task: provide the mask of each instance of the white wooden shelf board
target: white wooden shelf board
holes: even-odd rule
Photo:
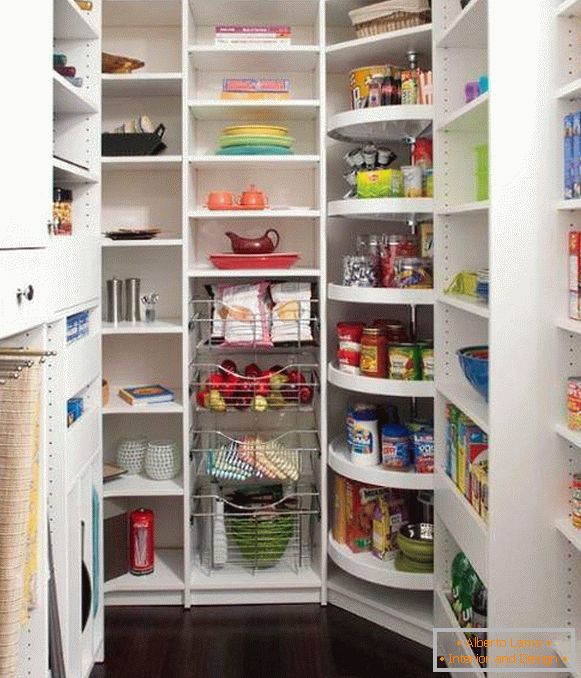
[[[159,319],[152,323],[143,321],[137,322],[122,321],[117,323],[102,322],[102,331],[103,335],[151,334],[180,334],[183,330],[181,323],[179,319]]]
[[[447,48],[461,48],[484,49],[487,47],[488,39],[488,0],[472,0],[465,9],[461,10],[455,18],[443,32],[441,36],[437,36],[435,41],[436,47]]]
[[[369,552],[361,553],[354,553],[346,546],[336,542],[330,532],[328,538],[329,555],[337,566],[352,575],[369,582],[389,587],[413,590],[433,590],[433,574],[409,573],[397,571],[393,560],[382,561]]]
[[[558,211],[576,211],[581,210],[581,199],[571,199],[567,200],[562,200],[558,202],[557,207]]]
[[[576,641],[575,646],[575,660],[573,664],[573,659],[570,655],[571,643],[563,640],[559,640],[554,643],[554,650],[564,664],[569,670],[573,678],[581,678],[581,640]]]
[[[320,270],[313,268],[305,268],[298,266],[287,269],[255,269],[221,270],[209,265],[199,265],[189,271],[189,277],[194,278],[267,278],[271,277],[280,278],[316,278],[320,276]]]
[[[434,382],[430,381],[405,381],[368,377],[349,374],[338,369],[333,363],[329,363],[328,370],[328,378],[329,382],[341,388],[355,392],[397,397],[420,397],[429,398],[435,395]]]
[[[104,237],[101,244],[103,248],[125,248],[176,247],[180,247],[183,243],[182,239],[178,238],[167,238],[159,237],[148,240],[114,240]]]
[[[577,17],[581,16],[581,0],[563,0],[557,7],[557,15],[564,17]]]
[[[266,100],[241,101],[235,100],[189,100],[188,105],[192,116],[199,120],[208,120],[243,121],[248,120],[265,121],[290,120],[308,120],[317,118],[320,104],[319,100],[276,100],[272,101]]]
[[[82,12],[74,0],[55,0],[54,5],[54,38],[58,40],[91,40],[96,39],[100,36],[97,28],[93,25],[91,12]]]
[[[292,64],[292,70],[298,72],[307,72],[314,71],[318,65],[319,55],[319,47],[312,45],[269,46],[239,45],[212,45],[211,44],[190,45],[188,49],[190,61],[194,68],[207,72],[247,71],[252,72],[268,71],[275,72],[279,70],[284,71],[289,70],[289,64]]]
[[[471,102],[463,106],[459,109],[446,116],[438,127],[439,130],[449,132],[459,132],[476,131],[486,129],[488,125],[489,92],[486,92]]]
[[[403,305],[433,305],[434,301],[434,294],[432,289],[412,289],[408,290],[385,288],[373,288],[353,287],[334,284],[330,283],[328,286],[328,298],[332,300],[355,303],[368,304]]]
[[[437,301],[444,304],[464,311],[483,318],[490,318],[490,313],[488,305],[474,297],[466,295],[450,294],[452,293],[446,294],[442,293],[437,296]]]
[[[99,109],[97,105],[88,94],[84,88],[74,86],[65,78],[55,71],[53,71],[53,86],[54,112],[57,114],[78,114],[80,115],[97,113]]]
[[[480,395],[475,392],[467,381],[465,383],[459,382],[450,383],[448,382],[444,383],[440,380],[437,384],[436,388],[439,393],[461,410],[478,426],[484,431],[488,433],[489,429],[488,416],[488,405]]]
[[[576,320],[568,318],[561,318],[557,320],[556,324],[558,328],[567,332],[571,334],[581,334],[581,321]]]
[[[137,591],[175,591],[183,589],[184,585],[183,574],[183,549],[155,549],[155,571],[151,575],[135,576],[129,573],[117,578],[105,582],[105,593]]]
[[[179,413],[183,412],[183,407],[181,399],[181,392],[176,389],[172,389],[175,393],[175,400],[172,402],[161,403],[152,405],[131,405],[118,396],[119,385],[109,385],[110,393],[109,403],[102,408],[103,415],[114,414],[144,415],[157,414],[164,414]],[[140,384],[127,384],[130,386],[135,386]]]
[[[53,176],[55,182],[71,184],[97,183],[100,177],[95,173],[83,168],[77,166],[64,160],[54,157],[53,160]]]
[[[103,5],[103,27],[172,27],[180,27],[182,19],[182,9],[180,0],[104,0]]]
[[[125,97],[180,96],[183,82],[182,74],[178,72],[154,73],[137,72],[130,74],[102,74],[102,93],[104,98],[111,97]]]
[[[569,517],[565,517],[556,520],[555,525],[557,529],[577,550],[581,552],[581,529],[578,529],[573,526]]]
[[[194,562],[192,569],[190,584],[192,589],[200,591],[255,590],[294,589],[310,588],[319,589],[321,585],[320,575],[312,567],[302,567],[295,573],[279,563],[273,567],[253,572],[251,568],[245,568],[241,566],[228,565],[224,570],[215,570],[209,575]]]
[[[219,155],[194,155],[189,157],[189,162],[192,167],[205,168],[203,167],[220,168],[247,166],[257,169],[266,169],[270,170],[283,169],[309,169],[318,167],[320,160],[320,156],[311,154],[299,154],[295,155],[282,155],[278,156],[260,155],[221,156]]]
[[[351,199],[332,201],[328,203],[328,217],[342,216],[348,218],[357,218],[387,220],[392,216],[396,220],[407,220],[416,215],[431,215],[434,210],[434,201],[430,198],[392,198],[360,199],[355,198]]]
[[[424,55],[428,54],[431,50],[432,30],[432,24],[423,24],[425,25],[388,32],[378,35],[351,40],[333,44],[327,46],[327,70],[331,73],[339,73],[343,74],[354,68],[360,67],[362,63],[406,63],[407,53],[412,50]]]
[[[581,79],[577,79],[565,85],[557,90],[557,99],[562,100],[568,101],[572,101],[581,98]]]
[[[235,210],[229,211],[213,210],[203,207],[199,207],[189,211],[188,218],[195,219],[258,219],[264,219],[303,218],[314,219],[320,217],[320,211],[315,209],[300,207],[285,209],[271,209],[247,211],[241,211]]]
[[[442,628],[454,628],[456,632],[452,638],[452,633],[439,634],[437,651],[445,656],[458,653],[458,640],[464,645],[466,641],[466,637],[458,622],[449,602],[447,594],[437,588],[434,595],[434,626]],[[479,678],[485,678],[483,671],[478,668],[478,665],[474,657],[472,662],[466,666],[470,666],[470,673],[465,674]],[[473,658],[474,656],[472,652],[469,648],[463,648],[466,655],[469,651]],[[458,673],[450,675],[462,675]]]
[[[142,475],[125,475],[113,480],[108,481],[103,484],[103,494],[104,498],[122,497],[161,496],[180,496],[184,494],[183,483],[183,478],[179,476],[173,479],[161,481],[152,480]]]
[[[490,201],[480,201],[476,202],[461,203],[450,206],[436,206],[436,213],[442,215],[452,215],[475,214],[487,214],[490,207]]]
[[[159,155],[155,156],[110,156],[102,157],[102,171],[152,171],[181,170],[182,166],[182,157],[175,155]]]
[[[435,509],[453,538],[460,548],[467,556],[481,579],[486,584],[488,580],[488,527],[475,510],[442,468],[436,468],[434,482],[437,499]]]
[[[405,489],[434,490],[434,474],[422,474],[413,472],[401,472],[385,470],[381,465],[366,467],[358,465],[352,463],[346,441],[342,438],[337,438],[330,443],[328,463],[331,468],[339,474],[357,481],[385,487]]]
[[[331,563],[328,574],[328,588],[329,602],[358,616],[380,625],[427,647],[431,647],[434,623],[432,594],[428,592],[403,590],[395,588],[384,588],[379,596],[376,585],[352,576]]]
[[[400,105],[398,106],[384,106],[353,110],[339,113],[331,117],[328,123],[327,130],[328,137],[340,141],[362,143],[370,141],[380,141],[384,143],[391,141],[399,142],[407,136],[417,137],[433,123],[433,107],[421,105]]]
[[[565,424],[559,423],[554,427],[558,435],[567,441],[572,445],[580,449],[581,449],[581,432],[570,430]]]

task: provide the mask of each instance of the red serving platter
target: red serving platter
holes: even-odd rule
[[[256,269],[287,269],[293,266],[299,258],[299,254],[294,251],[289,253],[255,254],[248,255],[244,254],[218,253],[209,255],[209,260],[216,268],[226,270],[232,270],[239,269],[243,270]]]

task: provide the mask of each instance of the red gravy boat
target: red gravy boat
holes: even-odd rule
[[[279,233],[274,229],[268,229],[262,237],[251,239],[242,237],[229,231],[224,234],[230,239],[233,253],[238,254],[272,254],[278,246],[280,241]],[[274,241],[268,234],[273,234],[277,241]]]

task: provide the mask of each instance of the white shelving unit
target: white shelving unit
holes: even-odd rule
[[[410,398],[425,398],[433,397],[435,393],[434,383],[429,381],[401,381],[389,379],[380,379],[351,374],[342,371],[332,363],[328,364],[328,378],[331,383],[341,388],[361,393],[374,394],[388,396]]]

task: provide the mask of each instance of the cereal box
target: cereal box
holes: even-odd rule
[[[345,544],[347,540],[347,526],[346,503],[346,479],[339,475],[335,475],[334,482],[333,507],[333,513],[332,532],[334,540],[341,544]]]
[[[372,544],[372,538],[373,518],[377,500],[385,494],[384,488],[366,485],[346,478],[346,505],[347,527],[347,545],[354,553],[370,551]]]
[[[573,198],[573,114],[568,114],[564,120],[564,195],[565,199],[569,199]]]
[[[465,415],[461,413],[458,419],[457,458],[457,468],[456,483],[459,489],[465,496],[469,498],[469,475],[470,471],[469,467],[470,463],[470,445],[478,443],[487,443],[487,435]]]

